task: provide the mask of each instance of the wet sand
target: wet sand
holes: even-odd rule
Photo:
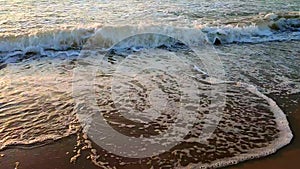
[[[1,153],[6,155],[4,157],[0,157],[0,169],[14,169],[16,162],[20,162],[18,169],[77,169],[95,169],[98,168],[89,161],[91,160],[86,160],[82,157],[86,157],[83,154],[76,163],[77,164],[72,164],[69,162],[71,157],[74,155],[73,150],[74,144],[76,144],[76,136],[75,135],[59,140],[51,144],[32,149],[7,149],[1,152]]]
[[[294,113],[289,114],[288,119],[294,136],[292,142],[278,151],[276,153],[269,156],[258,159],[247,161],[233,166],[227,167],[225,168],[228,169],[254,169],[252,168],[260,169],[264,169],[268,168],[275,169],[297,169],[299,168],[300,152],[300,103],[298,103],[298,107],[292,112]]]
[[[18,169],[86,169],[98,169],[90,160],[86,160],[87,152],[83,152],[82,154],[76,162],[76,164],[70,164],[70,158],[75,154],[73,151],[74,146],[76,143],[76,136],[74,135],[67,138],[62,139],[48,145],[35,148],[31,149],[9,148],[1,152],[0,154],[4,154],[4,157],[0,157],[0,169],[14,169],[17,161],[19,164]],[[297,169],[299,164],[300,150],[300,104],[298,101],[298,105],[290,107],[289,109],[292,113],[288,114],[288,119],[291,127],[293,131],[294,137],[292,143],[281,149],[276,153],[272,155],[258,159],[243,162],[233,166],[225,167],[227,169],[253,169],[251,168],[262,169],[268,168],[277,169]]]

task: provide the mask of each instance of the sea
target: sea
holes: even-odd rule
[[[287,118],[300,103],[300,0],[163,0],[83,0],[50,1],[46,0],[0,0],[0,150],[11,149],[33,149],[77,134],[78,138],[75,155],[71,162],[79,158],[82,150],[90,153],[87,159],[100,168],[118,168],[131,169],[140,165],[144,168],[215,168],[236,164],[242,161],[266,156],[273,153],[291,142],[294,134],[291,130]]]

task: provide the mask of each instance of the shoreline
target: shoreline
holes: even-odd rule
[[[235,165],[231,166],[225,167],[225,169],[254,169],[252,168],[261,169],[265,168],[280,169],[296,169],[300,166],[298,166],[300,153],[300,134],[299,136],[300,130],[300,103],[298,103],[298,105],[295,111],[287,116],[290,126],[294,136],[291,142],[291,143],[280,149],[275,153],[268,156],[239,163]]]
[[[19,162],[18,169],[41,169],[39,168],[48,169],[96,169],[101,168],[94,165],[91,161],[86,159],[88,152],[83,151],[81,155],[78,159],[75,164],[71,163],[70,162],[71,157],[77,153],[73,151],[76,141],[76,135],[71,135],[71,136],[58,140],[53,143],[43,146],[31,149],[26,149],[8,148],[0,152],[0,154],[4,154],[4,156],[0,158],[0,169],[6,169],[15,168],[17,162],[18,164]],[[298,133],[300,133],[300,102],[292,113],[288,114],[288,120],[292,131],[294,135],[294,137],[291,142],[291,143],[280,149],[275,153],[268,156],[259,158],[257,159],[247,160],[231,166],[224,167],[222,168],[229,169],[250,169],[254,168],[261,169],[267,168],[278,169],[286,168],[285,169],[297,169],[300,153],[300,138]],[[135,169],[139,166],[134,166]]]

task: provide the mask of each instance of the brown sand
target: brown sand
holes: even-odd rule
[[[91,160],[86,160],[85,158],[88,154],[83,153],[81,157],[77,160],[76,164],[72,164],[69,162],[71,157],[74,155],[73,150],[74,146],[76,143],[76,136],[72,136],[62,139],[49,145],[31,149],[6,149],[0,153],[6,155],[0,158],[0,169],[14,169],[17,161],[19,164],[18,169],[96,169],[98,168],[89,161]],[[238,164],[234,166],[226,167],[228,169],[263,169],[267,168],[278,169],[297,169],[299,164],[300,156],[300,103],[298,103],[298,107],[293,109],[293,113],[289,114],[288,118],[293,131],[294,137],[292,143],[281,149],[276,153],[272,155],[258,159],[248,161]]]
[[[268,168],[275,169],[297,169],[299,168],[300,156],[300,103],[298,103],[298,108],[295,108],[297,109],[292,112],[294,113],[289,114],[288,118],[294,137],[291,143],[285,147],[281,149],[276,153],[272,155],[259,159],[248,161],[241,163],[238,164],[234,166],[226,167],[226,169],[254,169],[252,168],[259,169],[264,169]]]

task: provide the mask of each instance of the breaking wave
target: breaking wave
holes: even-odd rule
[[[224,44],[233,43],[258,43],[272,41],[279,41],[300,40],[300,19],[299,14],[275,14],[271,13],[266,15],[262,18],[253,20],[250,24],[242,26],[235,24],[230,24],[219,26],[200,26],[192,28],[175,27],[162,25],[154,25],[134,26],[130,25],[116,26],[94,26],[79,28],[51,30],[42,31],[31,33],[24,35],[8,35],[0,37],[0,53],[1,55],[9,53],[19,54],[34,53],[45,54],[46,49],[47,50],[63,51],[73,49],[81,49],[91,36],[96,43],[96,44],[106,49],[122,39],[140,33],[161,33],[179,39],[188,45],[197,46],[201,45],[203,43]],[[160,36],[148,38],[148,44],[152,45],[161,42]],[[168,43],[166,40],[164,43]]]

